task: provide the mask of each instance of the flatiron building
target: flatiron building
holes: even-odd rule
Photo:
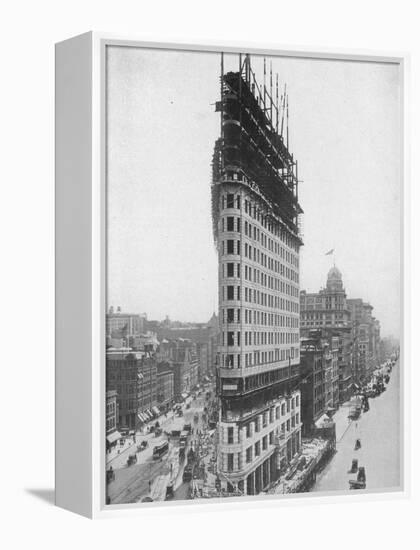
[[[220,335],[217,358],[217,391],[220,407],[218,431],[217,470],[219,477],[227,483],[228,490],[251,495],[262,492],[275,482],[299,450],[301,443],[301,429],[299,379],[299,252],[302,242],[299,229],[301,210],[298,200],[297,163],[288,148],[288,99],[285,93],[279,97],[277,77],[274,85],[271,70],[269,76],[270,85],[259,84],[251,67],[249,56],[239,56],[239,71],[224,73],[222,55],[221,96],[215,107],[221,117],[221,132],[214,149],[212,190],[213,228],[218,253],[219,313]],[[266,65],[264,59],[264,82],[266,78]]]

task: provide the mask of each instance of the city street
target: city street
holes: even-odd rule
[[[349,479],[356,479],[356,474],[348,473],[353,459],[358,459],[358,466],[364,466],[366,470],[366,490],[382,489],[398,487],[400,482],[400,434],[399,409],[400,405],[399,362],[393,368],[387,390],[378,397],[369,399],[370,410],[362,414],[358,420],[349,423],[347,429],[343,429],[343,411],[347,411],[345,406],[340,411],[340,421],[337,432],[337,452],[330,462],[320,474],[312,490],[317,492],[334,491],[342,492],[349,490]],[[361,440],[362,448],[354,451],[354,445],[357,438]]]
[[[179,442],[178,438],[169,437],[169,450],[160,460],[153,459],[153,448],[168,439],[164,432],[170,432],[174,430],[182,430],[185,424],[191,424],[193,432],[189,438],[187,450],[191,448],[198,437],[197,430],[203,430],[202,412],[205,406],[205,392],[200,396],[195,399],[189,398],[183,406],[183,417],[178,417],[171,412],[167,418],[161,417],[158,420],[163,432],[159,437],[155,437],[154,433],[146,434],[137,433],[135,437],[136,443],[131,441],[121,448],[119,455],[115,450],[107,459],[107,470],[111,465],[115,473],[115,480],[110,482],[107,487],[107,493],[112,504],[121,503],[131,503],[140,501],[143,497],[159,495],[159,501],[164,498],[161,488],[154,485],[162,485],[164,475],[169,482],[173,471],[175,478],[175,499],[188,498],[188,483],[182,483],[182,475],[186,460],[181,461],[178,468],[178,456]],[[137,463],[127,467],[128,455],[137,454]],[[147,441],[148,447],[144,450],[137,453],[137,446],[143,441]],[[194,422],[194,414],[198,414],[198,423]],[[190,408],[186,408],[189,403]]]
[[[191,422],[191,424],[194,428],[194,432],[190,438],[188,444],[188,449],[195,447],[199,437],[197,431],[202,431],[206,428],[206,424],[202,420],[202,416],[203,410],[206,405],[205,398],[205,393],[204,393],[196,399],[192,404],[190,410],[186,411],[185,417],[187,418],[186,422]],[[189,494],[190,482],[182,482],[182,472],[186,464],[186,459],[182,465],[175,487],[176,488],[173,499],[176,500],[184,500],[189,498]],[[199,417],[198,423],[193,423],[193,418],[195,413],[198,413]]]

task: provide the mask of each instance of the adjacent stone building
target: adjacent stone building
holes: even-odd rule
[[[381,362],[380,349],[380,322],[372,316],[373,307],[361,299],[348,299],[348,306],[352,321],[352,325],[354,346],[352,372],[354,382],[359,384],[369,377],[374,370],[378,367]]]
[[[107,448],[109,448],[116,444],[120,438],[120,434],[118,431],[118,415],[117,392],[114,390],[110,390],[106,392],[106,438]]]
[[[328,339],[331,346],[331,361],[335,360],[333,350],[337,347],[338,375],[332,367],[331,373],[332,395],[328,402],[334,408],[349,399],[352,393],[352,382],[359,384],[370,375],[380,362],[380,324],[372,315],[373,307],[361,299],[353,299],[347,298],[339,269],[334,265],[328,272],[326,287],[322,289],[317,293],[300,292],[301,337],[307,337],[311,330],[318,329],[322,331],[322,337]]]
[[[158,330],[158,336],[161,342],[169,342],[183,339],[190,342],[195,345],[195,350],[197,357],[198,366],[197,371],[197,382],[202,383],[207,378],[214,376],[215,372],[217,345],[217,339],[219,332],[219,324],[217,316],[214,313],[208,323],[198,325],[176,326],[172,321],[168,327],[168,323],[164,323]]]
[[[313,431],[316,423],[326,411],[326,395],[325,366],[324,353],[326,351],[321,338],[321,331],[312,330],[307,338],[301,338],[301,355],[300,384],[301,396],[302,436],[309,437]]]
[[[159,372],[170,371],[174,374],[174,399],[179,401],[185,398],[198,384],[198,375],[199,369],[197,355],[196,346],[190,339],[180,338],[172,340],[164,340],[160,342],[159,349],[155,355],[159,365]]]
[[[157,377],[157,400],[158,406],[161,411],[167,411],[172,404],[174,400],[174,373],[169,370],[168,371],[158,372]]]
[[[143,412],[150,412],[157,404],[157,369],[155,360],[139,352],[135,352],[126,348],[120,349],[108,349],[106,356],[106,383],[107,391],[114,390],[117,394],[118,416],[118,424],[120,429],[124,428],[135,429],[140,421],[144,421],[138,416]],[[150,417],[154,415],[149,413]]]
[[[328,385],[331,385],[331,394],[328,400],[329,406],[336,408],[350,397],[352,379],[351,375],[352,365],[352,323],[350,310],[347,306],[347,296],[343,285],[341,271],[334,265],[328,272],[326,286],[317,293],[309,293],[301,291],[300,298],[301,337],[307,337],[311,330],[321,329],[323,337],[328,339],[331,347],[331,373],[328,371]]]
[[[106,333],[107,337],[116,339],[139,335],[143,332],[144,322],[144,316],[140,316],[139,314],[127,313],[123,313],[119,306],[115,312],[113,306],[111,306],[106,316]]]

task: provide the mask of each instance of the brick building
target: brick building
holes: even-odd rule
[[[128,428],[132,429],[136,428],[139,421],[139,413],[150,410],[157,405],[157,371],[156,362],[151,358],[144,356],[144,354],[123,348],[124,349],[108,349],[106,356],[106,383],[107,391],[112,390],[117,391],[118,419],[118,425],[122,428]]]
[[[326,394],[325,377],[324,346],[321,339],[321,332],[315,330],[310,332],[309,337],[301,339],[301,380],[300,384],[301,398],[302,432],[303,436],[310,436],[314,428],[316,422],[326,411]]]
[[[107,448],[115,445],[120,438],[120,434],[118,431],[118,415],[117,392],[114,390],[110,390],[106,392],[106,436]]]
[[[174,401],[174,373],[169,370],[168,371],[158,372],[157,375],[157,400],[158,406],[161,411],[166,411]]]

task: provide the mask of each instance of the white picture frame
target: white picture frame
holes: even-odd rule
[[[56,44],[56,505],[90,518],[102,518],[142,512],[149,504],[106,505],[105,492],[105,348],[105,139],[105,51],[107,46],[117,45],[131,47],[237,53],[241,52],[302,58],[368,61],[399,64],[401,68],[401,125],[404,165],[401,177],[401,231],[402,331],[401,360],[404,366],[401,384],[403,391],[401,402],[401,431],[404,435],[401,447],[401,466],[404,483],[400,490],[387,494],[387,498],[400,498],[409,494],[409,485],[407,416],[409,409],[407,339],[408,307],[408,275],[404,267],[407,249],[408,179],[408,82],[409,56],[404,53],[388,53],[323,50],[309,51],[303,48],[266,45],[256,48],[248,44],[213,43],[195,44],[152,42],[101,33],[90,32]],[[283,500],[276,497],[252,497],[252,506],[297,505],[301,497],[314,502],[327,497],[301,493]],[[327,495],[331,501],[354,499],[379,499],[384,495],[380,492],[362,495]],[[215,507],[250,506],[250,499],[243,498],[221,503],[215,501],[200,506]],[[193,503],[153,503],[152,507],[175,506],[183,509]]]

